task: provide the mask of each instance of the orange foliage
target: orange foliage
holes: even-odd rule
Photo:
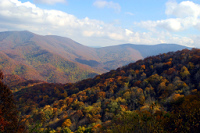
[[[71,125],[72,124],[70,119],[66,119],[62,124],[62,127],[70,127]]]
[[[103,99],[104,97],[105,99],[106,93],[102,91],[97,93],[97,98]]]
[[[194,95],[195,94],[198,92],[197,89],[195,89],[191,91]]]
[[[135,86],[139,86],[141,82],[140,80],[139,80],[135,82],[134,85]]]
[[[200,56],[198,55],[193,55],[192,58],[192,62],[197,63],[199,62],[200,58]]]
[[[146,87],[145,90],[146,91],[149,93],[150,91],[150,87]]]
[[[99,129],[102,127],[101,124],[97,124],[93,126],[91,130],[93,132],[99,132]]]
[[[172,101],[177,101],[179,99],[184,97],[184,95],[176,94],[175,93],[172,97]]]
[[[173,62],[169,61],[163,64],[166,65],[170,66],[172,63]]]
[[[84,101],[88,100],[88,96],[83,96],[82,99],[82,101]]]
[[[176,70],[173,68],[169,68],[167,71],[168,76],[169,75],[172,75]]]
[[[145,70],[143,69],[145,69],[145,65],[141,65],[141,69]]]
[[[121,80],[122,78],[123,77],[119,76],[118,75],[117,80]]]
[[[120,71],[121,75],[125,74],[125,72],[126,71],[122,70]]]
[[[90,122],[92,123],[96,123],[101,117],[101,115],[99,114],[95,115],[90,115],[89,119],[90,117]]]
[[[139,74],[140,71],[139,70],[135,70],[135,73],[138,74]]]
[[[138,88],[136,92],[138,93],[136,94],[142,94],[143,93],[143,89],[139,88]]]
[[[76,114],[80,117],[84,116],[82,111],[81,110],[78,110],[77,109]]]
[[[114,80],[114,78],[109,78],[109,82],[113,82]]]
[[[66,101],[67,106],[68,106],[75,100],[72,98],[67,98]]]
[[[125,105],[121,105],[119,106],[123,109],[121,110],[124,111],[128,110],[128,107]]]

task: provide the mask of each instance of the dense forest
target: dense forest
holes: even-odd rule
[[[171,52],[154,56],[148,57],[144,59],[128,65],[97,76],[74,83],[61,84],[45,83],[40,83],[36,81],[26,82],[22,88],[13,86],[10,90],[1,80],[0,85],[0,132],[12,132],[67,133],[73,132],[78,133],[100,132],[119,133],[131,133],[135,132],[139,133],[154,132],[192,132],[196,133],[200,131],[200,68],[200,49],[195,49],[189,50],[185,49],[181,51]],[[15,88],[13,94],[10,92]],[[3,78],[2,73],[0,77]]]

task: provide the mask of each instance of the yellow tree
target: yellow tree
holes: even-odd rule
[[[190,73],[187,68],[188,67],[183,66],[181,69],[181,70],[180,74],[182,78],[184,78],[190,75]]]
[[[70,127],[71,125],[72,124],[70,119],[66,119],[62,124],[62,127]]]

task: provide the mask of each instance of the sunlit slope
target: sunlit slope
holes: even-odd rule
[[[180,45],[164,44],[147,46],[149,45],[139,45],[127,44],[97,48],[93,48],[82,45],[68,38],[53,35],[49,35],[45,36],[35,34],[28,31],[9,31],[7,32],[0,32],[0,67],[6,75],[17,75],[24,79],[33,80],[40,80],[50,82],[58,83],[75,82],[84,79],[88,78],[93,77],[97,74],[100,74],[108,71],[136,61],[144,58],[144,57],[167,52],[171,51],[180,50],[186,47]]]

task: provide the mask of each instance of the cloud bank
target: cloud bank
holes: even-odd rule
[[[198,30],[200,30],[199,26],[200,24],[200,18],[199,20],[200,14],[200,5],[194,3],[190,1],[184,1],[180,3],[179,4],[175,2],[167,2],[166,5],[166,9],[165,13],[170,17],[173,17],[168,19],[163,20],[151,21],[143,21],[139,23],[136,23],[140,26],[150,30],[154,30],[157,28],[164,29],[171,32],[178,32],[186,30],[190,28],[194,28]]]
[[[18,0],[0,0],[0,31],[11,30],[28,30],[40,34],[45,35],[50,34],[54,34],[68,37],[85,45],[94,46],[104,46],[120,44],[124,43],[145,44],[173,43],[175,43],[190,46],[197,45],[199,40],[197,35],[195,36],[181,36],[175,33],[182,31],[187,30],[192,27],[200,31],[200,6],[192,2],[188,1],[180,2],[182,3],[170,2],[166,3],[166,13],[170,18],[164,20],[136,22],[134,25],[144,28],[146,32],[141,32],[128,29],[124,29],[120,27],[116,27],[112,25],[99,20],[91,19],[87,17],[80,19],[73,15],[57,10],[48,10],[39,8],[35,4],[28,2],[23,3]],[[115,3],[105,1],[101,0],[102,1],[96,1],[94,4],[100,8],[108,7],[110,8],[117,7]],[[61,2],[62,0],[53,0],[50,2]],[[186,9],[189,13],[187,14],[185,13]]]

